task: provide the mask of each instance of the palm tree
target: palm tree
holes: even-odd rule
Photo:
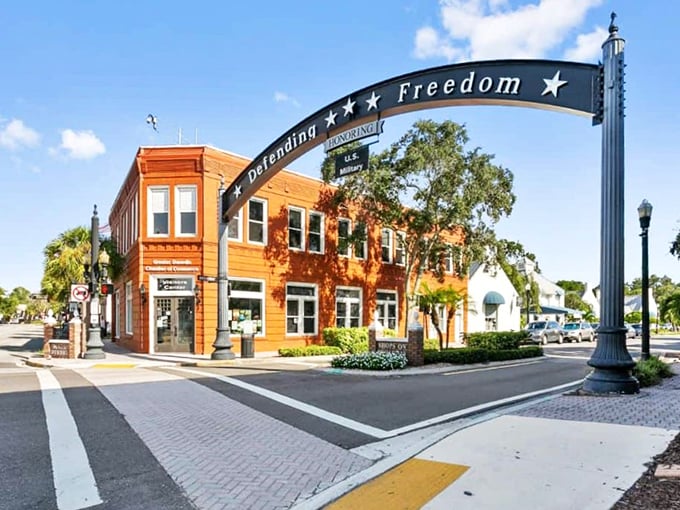
[[[420,287],[420,303],[426,315],[430,315],[431,321],[437,332],[440,348],[441,351],[444,347],[443,333],[441,327],[440,306],[444,306],[446,310],[446,322],[445,326],[446,336],[446,349],[449,345],[450,331],[450,324],[460,303],[465,299],[465,295],[459,291],[455,290],[451,285],[434,289],[430,289],[428,285],[423,282]]]
[[[680,292],[676,292],[671,294],[662,300],[659,307],[659,313],[661,320],[671,322],[675,326],[680,320]]]
[[[43,251],[45,257],[43,277],[41,283],[43,292],[56,310],[60,310],[69,300],[71,284],[84,281],[84,263],[89,262],[87,258],[90,247],[90,232],[87,228],[80,226],[62,233],[48,244]]]

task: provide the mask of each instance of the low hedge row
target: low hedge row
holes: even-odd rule
[[[480,348],[492,350],[499,350],[518,349],[521,345],[529,342],[530,336],[529,331],[490,331],[486,332],[480,332],[467,334],[464,336],[467,347]]]
[[[356,354],[368,351],[368,327],[343,328],[335,327],[328,327],[323,329],[322,333],[323,337],[323,341],[325,345],[339,347],[343,353]],[[396,331],[389,329],[383,329],[383,337],[396,337]]]
[[[337,355],[342,354],[342,350],[338,347],[334,346],[320,345],[307,345],[309,346],[290,348],[282,348],[278,351],[280,356],[285,357],[319,356],[324,355]]]
[[[440,363],[462,364],[483,363],[493,361],[500,361],[538,357],[543,355],[543,349],[539,346],[529,346],[515,349],[497,349],[497,350],[472,347],[439,350],[425,350],[424,353],[425,364]]]

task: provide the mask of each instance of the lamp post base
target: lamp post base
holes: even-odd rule
[[[593,395],[620,394],[634,394],[639,393],[640,386],[638,380],[632,376],[629,369],[609,369],[595,368],[584,380],[581,390],[583,393]]]
[[[98,327],[90,326],[88,333],[88,337],[86,345],[86,351],[83,355],[83,359],[105,359],[106,356],[103,350],[103,344],[101,340],[100,334],[100,330]]]
[[[213,346],[215,350],[211,355],[211,360],[231,360],[236,358],[235,353],[231,351],[233,344],[229,337],[229,331],[225,329],[217,329],[217,336]]]

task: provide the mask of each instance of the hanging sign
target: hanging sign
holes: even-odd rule
[[[369,145],[364,145],[354,150],[347,151],[335,157],[335,177],[337,178],[368,169],[369,155]]]

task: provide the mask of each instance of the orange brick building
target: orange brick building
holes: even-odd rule
[[[323,327],[369,325],[377,309],[384,326],[403,331],[406,318],[402,303],[404,284],[403,252],[398,241],[400,233],[379,225],[358,225],[354,211],[332,208],[328,202],[333,188],[320,180],[283,170],[269,180],[230,221],[228,232],[229,322],[235,352],[239,353],[242,327],[254,327],[256,353],[321,342]],[[200,280],[199,276],[217,276],[219,193],[221,178],[227,185],[250,161],[245,158],[207,146],[141,147],[112,206],[109,223],[119,251],[126,259],[124,275],[115,282],[112,331],[115,340],[138,353],[173,352],[211,353],[217,325],[217,284]],[[366,228],[367,241],[349,246],[337,240],[357,228]],[[451,272],[444,281],[464,290],[466,283]],[[454,338],[464,327],[461,313],[452,322]],[[431,286],[439,285],[425,275]]]

